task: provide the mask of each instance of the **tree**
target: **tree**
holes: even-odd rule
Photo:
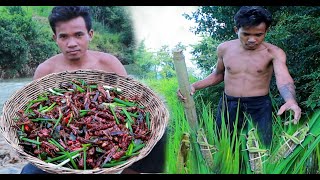
[[[118,57],[123,64],[129,64],[133,63],[133,59],[132,54],[133,56],[134,39],[133,26],[128,12],[126,8],[121,6],[91,6],[90,9],[94,21],[101,23],[105,30],[110,33],[119,35],[119,41],[121,44],[121,48],[118,49],[122,52]]]
[[[41,25],[32,20],[32,14],[28,13],[20,6],[9,6],[0,10],[0,40],[1,38],[0,47],[0,67],[2,70],[2,77],[7,78],[24,76],[28,76],[32,74],[33,70],[40,62],[56,53],[57,49],[54,43],[48,35],[44,30]]]
[[[175,72],[173,58],[172,54],[169,48],[169,46],[165,45],[164,45],[156,52],[155,61],[158,62],[159,62],[159,68],[160,78],[170,78],[174,76],[175,76],[176,73]],[[180,44],[179,47],[185,48]]]
[[[140,78],[155,77],[157,76],[157,71],[155,71],[156,67],[155,66],[157,65],[155,61],[154,62],[154,57],[153,52],[151,52],[146,48],[144,39],[138,45],[135,51],[133,56],[134,58],[134,67],[133,71],[136,76]]]

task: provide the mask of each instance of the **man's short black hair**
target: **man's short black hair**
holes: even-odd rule
[[[266,28],[267,30],[270,26],[272,22],[272,16],[270,12],[264,8],[259,6],[244,6],[239,9],[239,11],[235,14],[234,18],[235,24],[238,29],[242,27],[249,27],[256,26],[263,22],[266,24]]]
[[[48,18],[51,28],[52,29],[54,33],[56,33],[55,28],[57,22],[66,21],[79,17],[83,17],[84,20],[87,28],[88,32],[91,30],[92,26],[91,20],[90,11],[89,7],[83,6],[57,6],[53,8],[51,13]]]

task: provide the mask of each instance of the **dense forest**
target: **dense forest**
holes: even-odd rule
[[[0,79],[16,78],[21,77],[32,77],[35,69],[40,63],[52,56],[60,52],[56,44],[51,37],[53,33],[48,22],[48,17],[51,11],[52,7],[48,6],[9,6],[0,8]],[[90,49],[97,50],[110,53],[116,56],[124,64],[130,64],[133,60],[134,37],[133,30],[130,18],[125,7],[117,6],[91,6],[90,8],[93,22],[94,36],[93,40],[89,46]]]

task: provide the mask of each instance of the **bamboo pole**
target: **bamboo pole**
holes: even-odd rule
[[[198,123],[196,111],[195,104],[193,97],[190,94],[191,90],[190,89],[190,85],[186,66],[185,62],[185,58],[183,54],[181,49],[174,49],[173,52],[173,56],[174,64],[177,75],[179,87],[181,93],[186,99],[184,105],[185,114],[188,121],[192,129],[197,130],[198,128]]]
[[[215,147],[209,144],[202,128],[199,129],[194,99],[193,98],[190,94],[191,90],[190,88],[189,77],[188,75],[184,56],[181,49],[174,49],[173,52],[173,57],[175,68],[177,75],[179,87],[181,93],[186,99],[184,105],[184,106],[186,117],[192,130],[196,133],[196,138],[197,144],[198,144],[202,155],[208,167],[211,169],[213,168],[213,157],[211,151],[216,149],[215,148]]]

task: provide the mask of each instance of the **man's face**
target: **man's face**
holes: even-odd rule
[[[79,60],[86,52],[88,48],[89,41],[90,41],[93,35],[93,31],[92,30],[88,31],[86,27],[84,19],[82,17],[79,17],[66,21],[56,23],[56,27],[55,28],[56,32],[53,36],[56,42],[66,59],[73,60]]]
[[[235,29],[242,44],[242,45],[245,49],[252,50],[257,49],[259,46],[264,40],[266,33],[267,29],[266,28],[266,24],[264,23],[258,24],[260,25],[249,27],[242,27],[239,29]]]

